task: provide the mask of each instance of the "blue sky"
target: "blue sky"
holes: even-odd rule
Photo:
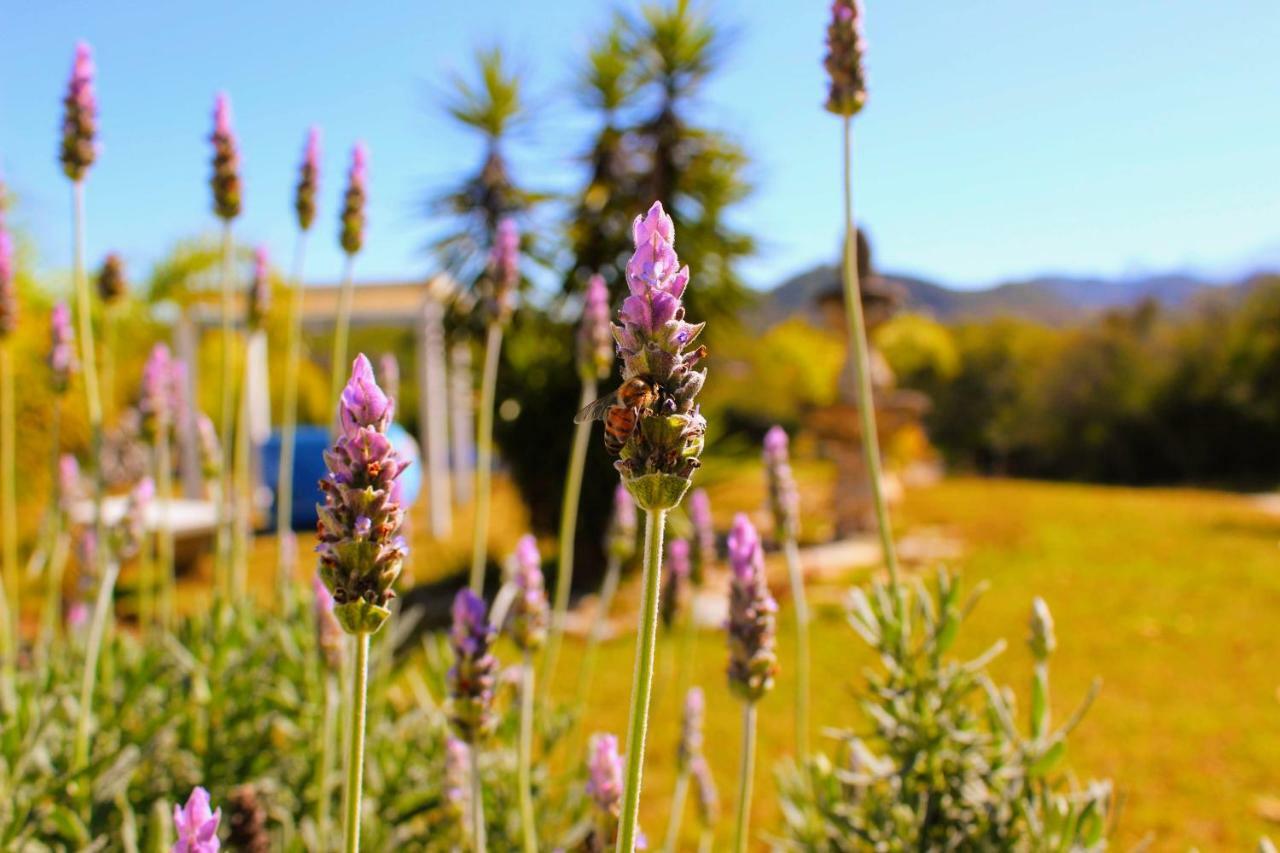
[[[870,103],[856,125],[856,206],[871,232],[880,266],[970,287],[1049,271],[1109,275],[1183,267],[1230,273],[1263,258],[1280,262],[1280,7],[1274,0],[1080,0],[1069,3],[868,0]],[[245,162],[246,208],[238,232],[284,258],[292,246],[291,189],[305,128],[318,123],[325,135],[323,203],[309,264],[312,278],[336,278],[339,263],[334,217],[349,145],[363,138],[371,148],[370,233],[358,266],[364,278],[411,277],[432,268],[421,248],[429,232],[418,202],[477,163],[477,141],[455,129],[437,107],[448,74],[469,69],[473,48],[500,42],[516,56],[539,110],[512,154],[521,180],[568,189],[576,184],[573,159],[591,125],[577,112],[568,88],[574,64],[613,7],[588,0],[324,4],[284,0],[190,4],[144,0],[126,3],[0,1],[6,39],[0,55],[0,169],[24,201],[16,219],[34,238],[45,270],[67,267],[67,190],[54,158],[60,101],[76,38],[89,39],[97,53],[103,151],[89,183],[90,256],[118,249],[141,271],[177,239],[212,228],[207,191],[209,110],[216,90],[230,92]],[[751,174],[759,190],[738,216],[761,240],[762,253],[743,268],[749,282],[762,287],[833,255],[839,229],[839,124],[820,109],[824,86],[820,64],[826,3],[815,0],[720,0],[711,7],[737,33],[725,69],[706,92],[702,118],[741,139],[755,158]]]

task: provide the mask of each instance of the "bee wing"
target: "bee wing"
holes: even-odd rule
[[[603,420],[608,409],[617,404],[618,396],[615,392],[596,400],[589,404],[576,414],[573,422],[577,424],[595,420]]]

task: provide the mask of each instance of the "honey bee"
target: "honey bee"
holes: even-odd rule
[[[626,381],[614,392],[591,403],[580,411],[573,420],[576,424],[598,419],[604,421],[604,440],[606,451],[616,456],[636,429],[641,411],[651,406],[657,401],[659,394],[658,386],[643,377],[635,377]]]

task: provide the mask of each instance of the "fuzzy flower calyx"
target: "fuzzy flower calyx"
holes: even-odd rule
[[[174,828],[177,838],[171,849],[171,853],[217,853],[220,845],[217,835],[217,831],[221,815],[221,809],[212,810],[208,791],[202,787],[198,787],[193,790],[184,806],[175,805],[173,811]]]
[[[364,143],[359,142],[352,148],[351,160],[341,216],[340,243],[343,250],[349,255],[357,254],[362,248],[364,237],[368,173],[368,151]]]
[[[579,372],[584,381],[596,381],[607,377],[613,365],[614,353],[614,342],[610,327],[608,289],[602,277],[597,274],[590,277],[585,293],[581,319],[577,332],[577,364]]]
[[[518,648],[525,652],[537,651],[545,641],[548,628],[549,615],[540,555],[534,535],[528,534],[520,538],[512,559],[513,573],[512,579],[516,592],[508,617],[509,631]]]
[[[625,269],[630,296],[625,299],[613,332],[623,363],[624,394],[620,393],[618,408],[630,409],[630,414],[612,411],[605,417],[614,427],[605,433],[607,442],[620,424],[635,423],[619,451],[615,466],[640,506],[646,509],[668,509],[677,505],[687,489],[703,448],[706,424],[695,403],[706,374],[693,368],[707,353],[701,345],[687,352],[705,325],[687,323],[681,298],[690,278],[688,267],[680,267],[674,246],[674,223],[657,201],[647,213],[634,221],[633,232],[636,249]]]
[[[319,482],[326,502],[318,508],[318,533],[321,577],[334,598],[336,618],[348,633],[372,633],[378,630],[389,615],[387,604],[394,595],[392,586],[400,572],[407,545],[400,533],[404,512],[396,480],[407,465],[396,452],[386,434],[394,411],[394,402],[377,386],[369,360],[361,353],[354,362],[351,377],[341,395],[339,406],[340,435],[324,457],[329,474]]]
[[[452,620],[450,643],[455,656],[455,664],[448,672],[449,719],[458,737],[468,744],[477,744],[488,738],[496,725],[493,703],[499,665],[490,649],[497,635],[490,623],[484,601],[469,589],[463,588],[455,598],[451,609]]]
[[[309,230],[314,221],[316,213],[316,198],[319,186],[320,136],[318,128],[312,127],[307,136],[295,194],[295,210],[299,227],[304,232]]]
[[[770,593],[765,579],[763,555],[758,534],[746,515],[740,513],[735,519],[728,541],[729,559],[733,574],[730,587],[728,625],[729,660],[728,675],[731,688],[748,702],[757,701],[772,688],[778,668],[776,648],[776,620],[777,604]]]
[[[76,45],[75,56],[66,94],[63,99],[64,109],[59,158],[65,175],[73,181],[81,181],[96,158],[97,104],[94,88],[95,68],[90,47],[83,41]]]
[[[838,115],[851,116],[859,112],[865,104],[867,94],[864,64],[866,47],[862,29],[863,12],[861,0],[833,0],[827,38],[827,53],[823,63],[829,75],[829,92],[825,109]]]
[[[214,128],[210,137],[213,148],[212,173],[210,180],[215,214],[226,222],[236,218],[241,210],[241,182],[238,146],[232,125],[229,99],[224,92],[216,95],[214,111]]]

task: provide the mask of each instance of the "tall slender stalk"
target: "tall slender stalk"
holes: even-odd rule
[[[103,396],[104,418],[114,418],[116,395],[116,355],[118,343],[118,306],[113,303],[104,303],[102,309],[102,318],[104,338],[104,345],[102,354],[103,366]]]
[[[646,509],[646,518],[641,611],[629,717],[623,799],[617,845],[618,853],[631,853],[635,847],[638,830],[638,818],[644,754],[651,695],[659,609],[659,596],[666,509]]]
[[[160,623],[167,632],[173,630],[175,623],[175,600],[174,535],[172,517],[172,505],[174,497],[171,454],[170,429],[167,424],[159,432],[156,441],[156,479],[158,520],[155,572],[158,578],[159,615]]]
[[[93,712],[92,704],[101,648],[113,602],[114,589],[119,570],[119,563],[113,559],[107,563],[105,572],[101,577],[91,621],[82,676],[75,738],[73,767],[80,771],[88,765],[90,754],[89,741]],[[104,542],[96,547],[102,548],[106,547]]]
[[[784,551],[792,593],[795,616],[795,668],[795,708],[796,752],[798,761],[803,767],[808,760],[810,731],[809,714],[810,684],[810,618],[798,545],[793,532],[788,530],[784,544]]]
[[[233,526],[233,556],[232,591],[235,600],[239,600],[246,593],[248,580],[248,567],[252,542],[252,492],[250,454],[252,440],[249,425],[250,400],[248,393],[248,340],[241,351],[246,357],[242,359],[239,374],[238,424],[236,430],[233,465],[234,505],[232,522]]]
[[[354,285],[353,278],[354,254],[346,253],[344,261],[342,281],[340,287],[337,314],[335,325],[333,349],[333,361],[331,375],[331,392],[330,399],[336,399],[340,396],[350,368],[348,361],[350,319],[352,310]]]
[[[333,676],[326,668],[322,666],[324,698],[320,763],[318,781],[316,823],[318,839],[329,839],[329,813],[332,787],[331,774],[333,761],[332,750],[337,738],[334,730],[339,702],[338,689]]]
[[[743,710],[743,730],[742,757],[734,850],[738,853],[744,853],[748,849],[751,805],[756,747],[756,707],[754,702],[745,702]]]
[[[222,456],[217,509],[216,586],[219,593],[225,596],[230,592],[232,572],[232,529],[231,506],[235,493],[233,485],[233,435],[235,420],[235,375],[233,365],[234,339],[233,314],[233,244],[231,219],[224,219],[221,240],[221,318],[220,388],[221,398],[219,435],[222,445]]]
[[[532,794],[531,769],[533,740],[534,696],[534,666],[531,653],[526,651],[522,667],[519,750],[518,757],[518,780],[524,853],[537,853],[537,833]]]
[[[495,393],[503,331],[501,323],[495,320],[488,325],[477,426],[477,458],[472,560],[469,587],[478,595],[482,594],[487,557],[491,495],[492,440]]]
[[[292,528],[293,496],[293,476],[296,445],[298,392],[302,344],[302,312],[304,297],[303,272],[307,231],[300,230],[296,241],[291,291],[288,310],[287,355],[283,393],[283,429],[277,481],[277,504],[276,527],[278,549],[277,578],[277,595],[281,606],[287,613],[292,591],[292,576],[297,557],[295,542],[283,533]]]
[[[12,709],[15,694],[16,666],[19,644],[19,605],[18,585],[20,581],[18,562],[16,496],[15,402],[12,345],[8,339],[0,342],[0,480],[2,511],[0,529],[3,533],[3,569],[0,579],[3,589],[0,597],[0,651],[3,655],[2,673],[3,683],[0,687],[0,698]]]
[[[904,618],[902,592],[898,582],[898,569],[896,553],[885,494],[869,364],[869,352],[856,259],[857,236],[852,203],[852,130],[851,117],[846,115],[843,119],[843,191],[845,229],[843,277],[850,349],[856,380],[863,452],[867,466],[883,555],[892,590],[897,625],[902,627]]]
[[[50,521],[48,529],[48,557],[45,569],[45,592],[43,597],[39,639],[37,646],[37,671],[44,671],[52,656],[52,649],[61,619],[62,597],[62,581],[68,549],[62,502],[66,499],[55,487],[54,496],[50,503]],[[51,452],[50,469],[50,483],[59,484],[60,452],[60,441],[62,413],[61,399],[54,400],[50,429]]]
[[[663,850],[667,853],[676,853],[690,781],[690,773],[686,768],[679,772],[676,780],[668,823],[668,827]]]
[[[559,538],[559,551],[552,619],[542,674],[544,693],[549,696],[558,663],[570,596],[575,552],[576,528],[584,469],[592,422],[585,421],[575,426],[565,487],[562,498]],[[585,380],[578,409],[586,407],[597,397],[597,383],[593,380]]]
[[[360,632],[354,636],[356,650],[354,663],[350,707],[350,728],[346,791],[344,835],[345,839],[344,850],[348,853],[358,853],[360,846],[360,817],[362,796],[364,747],[366,722],[369,634]]]
[[[487,850],[485,817],[483,799],[483,787],[481,777],[479,759],[479,743],[470,744],[471,760],[471,834],[474,853],[483,853]]]

